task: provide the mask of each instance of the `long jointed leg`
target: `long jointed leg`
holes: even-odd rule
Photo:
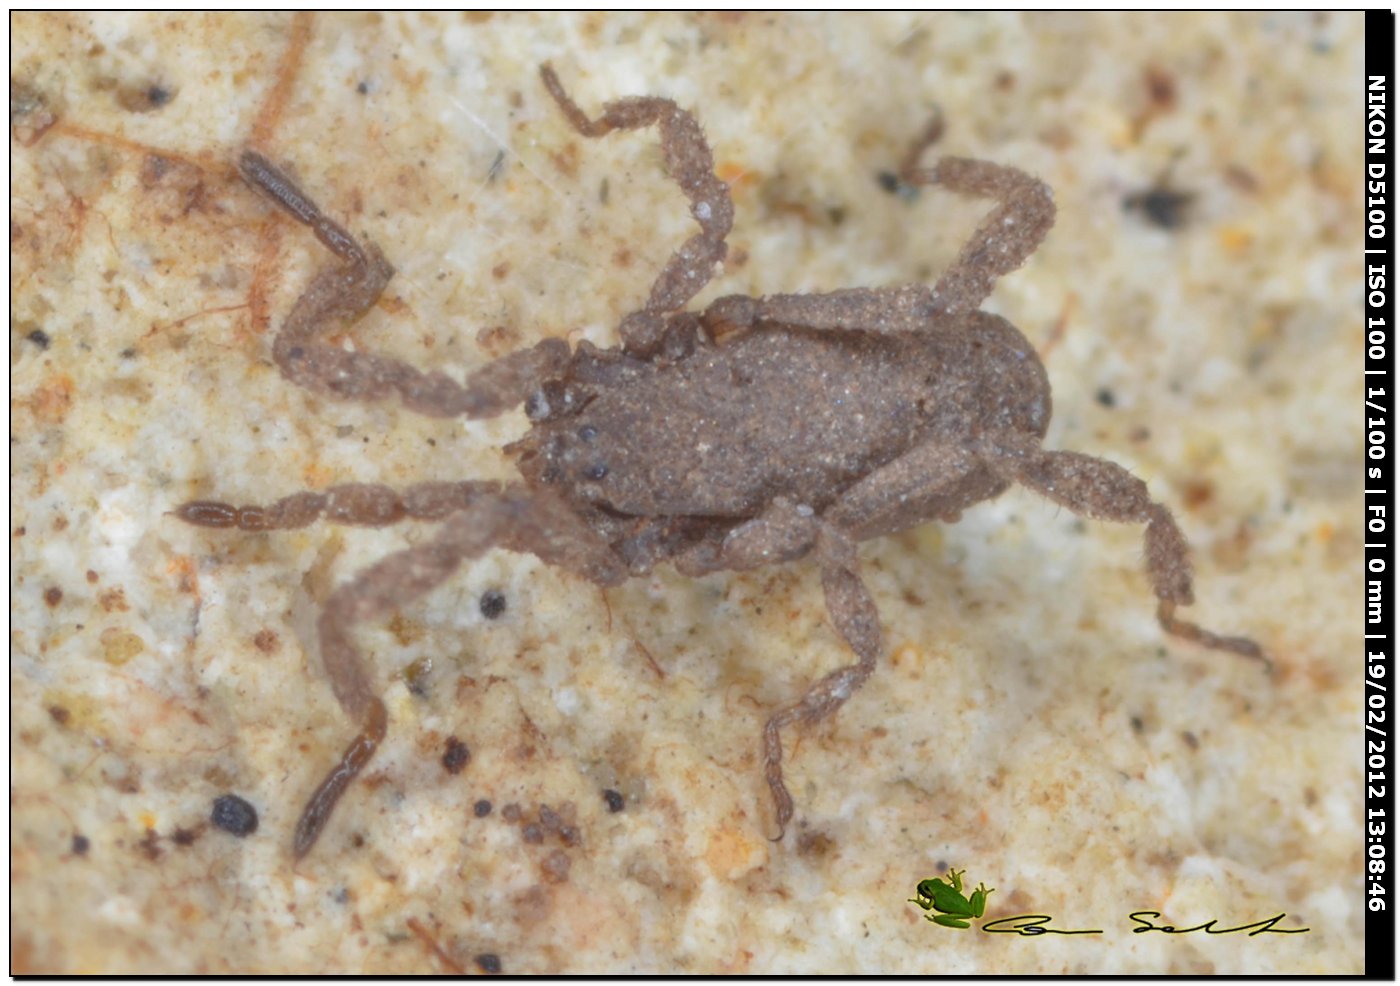
[[[325,604],[317,624],[322,662],[338,702],[361,730],[309,800],[295,831],[294,852],[299,858],[313,846],[341,795],[370,759],[385,735],[387,718],[377,687],[349,635],[353,625],[388,615],[439,585],[466,559],[475,557],[496,546],[533,553],[545,560],[601,584],[615,584],[625,579],[626,569],[602,540],[585,527],[559,499],[531,492],[518,485],[475,497],[467,506],[452,516],[431,542],[401,551],[366,569],[334,591]]]
[[[828,613],[834,626],[858,657],[857,663],[833,671],[814,684],[799,701],[781,710],[770,718],[765,726],[763,739],[765,774],[775,805],[780,840],[793,814],[793,801],[783,781],[781,730],[793,724],[816,722],[838,710],[873,672],[881,646],[881,635],[876,607],[859,574],[855,542],[836,528],[823,524],[817,536],[817,550]]]
[[[1052,192],[1045,183],[1017,169],[974,159],[950,157],[941,159],[930,169],[907,168],[904,178],[912,184],[936,184],[962,195],[996,199],[998,205],[981,223],[950,268],[942,276],[933,289],[932,300],[937,314],[955,314],[976,310],[989,293],[998,278],[1021,267],[1038,246],[1055,221],[1055,208]]]
[[[625,349],[642,356],[653,352],[660,343],[665,328],[663,316],[680,308],[713,277],[716,265],[724,259],[727,250],[725,239],[733,223],[733,207],[728,186],[715,175],[713,158],[700,126],[692,115],[668,99],[657,97],[632,97],[606,103],[600,118],[591,121],[567,94],[551,66],[541,65],[542,81],[574,128],[582,135],[595,139],[618,129],[637,129],[656,124],[658,128],[668,173],[690,200],[692,214],[701,228],[672,255],[655,282],[644,309],[627,316],[619,327]]]
[[[400,492],[381,484],[348,484],[330,487],[323,493],[304,492],[285,497],[268,506],[236,506],[216,501],[194,501],[183,504],[173,512],[179,519],[197,526],[260,531],[303,528],[323,517],[333,523],[361,526],[380,527],[405,519],[440,520],[466,507],[480,496],[501,492],[501,483],[489,481],[420,483]]]
[[[397,394],[408,409],[434,417],[491,417],[520,403],[538,384],[538,379],[562,368],[568,357],[568,345],[561,340],[548,339],[530,349],[521,350],[485,366],[468,378],[465,386],[438,372],[425,373],[397,360],[376,354],[346,351],[317,339],[335,326],[355,324],[376,302],[395,272],[374,243],[362,244],[326,215],[285,173],[255,151],[245,151],[238,162],[243,178],[297,220],[311,228],[319,240],[344,263],[318,272],[294,305],[273,343],[273,358],[286,378],[310,389],[346,400],[377,400]]]
[[[1166,632],[1209,648],[1234,653],[1272,665],[1260,646],[1249,638],[1219,635],[1175,616],[1176,607],[1193,603],[1192,572],[1187,543],[1168,508],[1151,500],[1145,483],[1112,462],[1073,452],[1043,450],[1035,439],[1027,436],[1004,436],[985,445],[981,451],[988,467],[1011,481],[1018,482],[1081,515],[1111,521],[1146,524],[1145,541],[1147,570],[1158,600],[1158,622]]]
[[[771,295],[760,299],[732,295],[715,300],[701,318],[712,335],[748,328],[762,322],[831,330],[842,329],[890,332],[913,332],[928,328],[939,316],[975,311],[1000,277],[1021,267],[1053,225],[1055,210],[1051,189],[1042,182],[1017,169],[977,160],[950,157],[925,170],[906,164],[902,177],[911,184],[938,184],[957,194],[996,199],[996,209],[981,223],[956,260],[931,290],[922,284],[880,289],[847,289],[821,294]],[[942,132],[941,116],[915,145],[910,162]]]

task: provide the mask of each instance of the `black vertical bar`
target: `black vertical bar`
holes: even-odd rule
[[[1390,424],[1397,406],[1392,359],[1395,279],[1392,199],[1397,190],[1394,173],[1392,99],[1395,18],[1390,11],[1366,11],[1364,178],[1365,222],[1364,244],[1366,348],[1364,373],[1365,493],[1365,658],[1363,674],[1364,707],[1365,839],[1366,977],[1390,980],[1395,979],[1394,914],[1400,903],[1394,896],[1394,831],[1400,820],[1395,817],[1390,761],[1394,756],[1394,677],[1388,674],[1393,645],[1394,547],[1393,536],[1394,471],[1390,462],[1396,454]]]

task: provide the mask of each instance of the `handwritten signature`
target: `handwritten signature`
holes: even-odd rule
[[[917,882],[916,897],[907,901],[923,909],[927,920],[949,928],[966,929],[983,916],[989,895],[996,891],[980,882],[968,897],[961,877],[965,871],[949,868],[946,878],[931,878]],[[1162,912],[1154,910],[1139,910],[1128,916],[1135,926],[1131,929],[1134,934],[1154,932],[1170,935],[1201,933],[1216,935],[1244,933],[1251,937],[1263,934],[1298,934],[1308,932],[1309,928],[1281,928],[1276,926],[1287,916],[1283,911],[1271,917],[1232,927],[1219,927],[1216,918],[1187,928],[1153,921],[1162,917]],[[1066,929],[1051,926],[1052,916],[1043,914],[1024,914],[985,921],[979,927],[982,932],[1033,937],[1050,934],[1061,935],[1087,935],[1104,934],[1103,929]]]
[[[1174,935],[1202,932],[1211,935],[1246,933],[1251,937],[1264,933],[1283,934],[1295,934],[1307,932],[1310,928],[1280,928],[1275,926],[1287,916],[1284,912],[1265,919],[1233,927],[1218,927],[1215,919],[1190,927],[1177,927],[1167,924],[1156,924],[1150,918],[1161,918],[1161,912],[1153,910],[1131,912],[1129,918],[1137,926],[1132,929],[1134,934],[1153,932]],[[1011,934],[1030,937],[1048,934],[1071,935],[1102,934],[1104,929],[1063,929],[1049,926],[1052,916],[1040,914],[1026,914],[991,920],[979,926],[983,932],[998,934]]]

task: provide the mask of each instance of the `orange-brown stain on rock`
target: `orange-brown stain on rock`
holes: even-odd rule
[[[51,376],[33,392],[25,403],[38,420],[47,424],[61,424],[72,406],[73,382],[69,376],[60,373]]]
[[[722,879],[733,880],[738,878],[766,862],[768,855],[766,845],[753,837],[751,824],[745,820],[724,822],[710,833],[704,856],[705,861],[710,870]]]

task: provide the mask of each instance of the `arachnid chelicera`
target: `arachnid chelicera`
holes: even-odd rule
[[[592,121],[575,105],[547,64],[542,81],[574,128],[586,137],[657,125],[669,174],[686,194],[699,229],[665,264],[644,306],[620,321],[621,347],[610,349],[549,339],[496,360],[459,382],[379,355],[346,351],[320,340],[331,327],[355,323],[376,301],[394,273],[377,246],[351,237],[260,153],[246,151],[238,164],[245,179],[300,222],[343,262],[315,275],[276,336],[272,354],[284,377],[345,401],[398,397],[408,409],[435,416],[490,417],[523,403],[532,429],[508,448],[523,481],[427,483],[402,491],[361,483],[292,495],[265,507],[191,501],[175,511],[187,523],[256,531],[301,527],[319,519],[379,527],[407,518],[444,521],[434,539],[389,556],[333,591],[318,620],[321,659],[335,695],[360,732],[306,805],[293,841],[298,857],[312,846],[337,801],[386,735],[387,711],[349,633],[354,624],[386,616],[445,581],[462,561],[498,547],[529,553],[600,585],[613,585],[668,561],[685,575],[754,568],[816,553],[830,619],[858,660],[830,673],[766,722],[762,754],[780,833],[794,813],[781,770],[781,730],[835,713],[872,673],[882,645],[878,614],[858,569],[856,543],[933,520],[955,521],[964,509],[1020,483],[1085,516],[1146,525],[1146,562],[1164,630],[1206,646],[1264,659],[1254,641],[1217,635],[1175,616],[1193,598],[1187,544],[1166,507],[1152,501],[1144,483],[1110,461],[1040,447],[1051,415],[1048,378],[1031,344],[1004,319],[976,310],[998,277],[1019,268],[1053,225],[1054,207],[1048,186],[1014,168],[954,157],[921,169],[916,158],[940,130],[931,126],[904,169],[903,180],[993,200],[996,206],[937,285],[717,300],[701,313],[680,310],[711,278],[724,257],[734,209],[696,119],[667,98],[637,97],[610,102]]]

